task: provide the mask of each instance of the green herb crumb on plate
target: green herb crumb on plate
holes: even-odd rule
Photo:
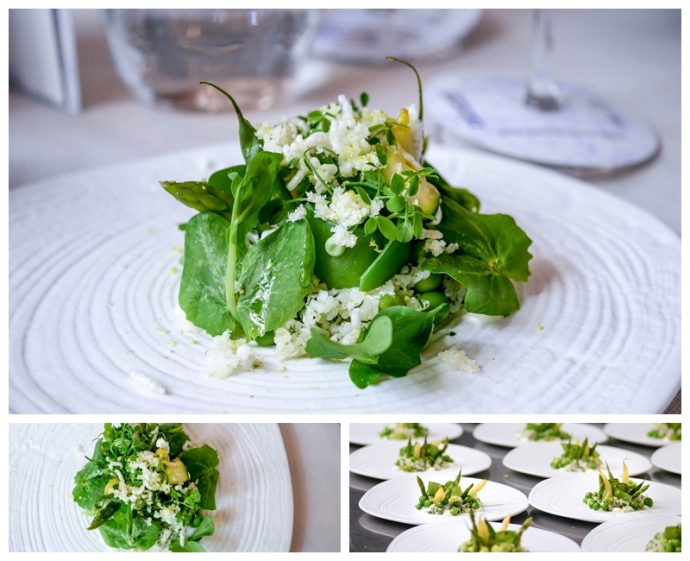
[[[427,142],[423,129],[422,83],[416,70],[404,61],[398,61],[411,67],[417,77],[419,101],[393,116],[368,106],[368,95],[363,93],[357,101],[343,96],[320,108],[273,125],[267,123],[256,126],[247,121],[230,94],[208,83],[229,98],[239,118],[239,140],[245,162],[216,171],[204,180],[161,182],[163,188],[180,202],[198,211],[184,226],[185,244],[179,303],[188,320],[215,338],[209,357],[209,374],[222,377],[261,364],[255,345],[274,346],[279,359],[304,356],[329,360],[350,359],[349,376],[358,389],[380,382],[385,376],[402,377],[422,362],[420,355],[434,332],[464,311],[506,318],[518,310],[519,302],[514,283],[528,281],[531,240],[508,214],[480,214],[480,200],[467,189],[450,185],[425,157]]]
[[[391,425],[387,425],[379,432],[379,436],[382,438],[394,440],[404,440],[412,438],[420,438],[428,436],[429,432],[428,428],[419,423],[396,423]]]
[[[92,518],[88,530],[98,529],[106,545],[115,549],[144,551],[152,549],[192,552],[205,551],[199,540],[214,533],[215,528],[213,520],[203,512],[216,509],[215,496],[219,475],[217,468],[219,461],[216,451],[208,445],[193,447],[181,424],[117,424],[106,423],[86,466],[76,474],[73,500]]]
[[[663,531],[656,533],[650,541],[646,544],[645,551],[648,552],[682,552],[682,531],[681,524],[667,526]]]
[[[532,518],[527,518],[522,524],[519,530],[509,530],[511,516],[507,516],[497,531],[494,526],[481,517],[476,521],[473,511],[470,516],[472,526],[470,530],[471,534],[469,539],[458,548],[458,552],[527,552],[528,550],[521,546],[522,535],[532,523]]]
[[[442,515],[446,513],[453,516],[475,511],[481,507],[481,502],[477,495],[486,484],[487,479],[474,484],[470,484],[463,490],[461,486],[461,471],[454,480],[450,480],[443,484],[431,481],[426,487],[421,478],[417,476],[417,483],[421,491],[421,495],[416,506],[417,510],[424,510],[432,514]]]
[[[563,469],[564,471],[579,472],[596,469],[600,468],[602,464],[600,456],[597,450],[597,444],[590,446],[587,438],[581,443],[577,440],[573,441],[561,442],[563,451],[561,455],[553,458],[549,466],[555,469]]]
[[[599,486],[597,491],[586,492],[583,501],[591,510],[600,510],[608,512],[618,511],[627,512],[642,510],[653,506],[653,499],[643,494],[651,486],[644,480],[638,482],[630,479],[627,465],[624,461],[620,480],[615,478],[607,466],[608,475],[601,471],[599,473]]]
[[[448,467],[454,463],[454,459],[445,453],[449,445],[447,438],[434,443],[428,443],[426,436],[423,442],[417,442],[413,443],[411,437],[408,441],[407,445],[400,449],[399,457],[394,464],[403,471],[410,472],[416,472],[430,470],[428,469],[439,470]]]

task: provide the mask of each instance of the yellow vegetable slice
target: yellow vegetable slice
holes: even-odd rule
[[[476,494],[482,490],[487,483],[489,481],[485,479],[485,480],[482,481],[477,483],[470,489],[469,494],[471,496],[476,496]]]

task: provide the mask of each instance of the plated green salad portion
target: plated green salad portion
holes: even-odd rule
[[[608,475],[599,471],[599,486],[597,491],[591,491],[586,493],[583,500],[586,505],[593,510],[598,510],[610,512],[615,511],[631,512],[645,509],[653,506],[653,499],[643,493],[651,486],[644,481],[636,482],[630,479],[627,464],[623,463],[621,479],[615,478],[607,466]]]
[[[379,437],[394,440],[404,440],[412,438],[420,438],[428,436],[429,432],[428,428],[419,423],[397,423],[390,425],[386,425],[383,430],[379,432]]]
[[[565,471],[578,472],[586,471],[600,468],[602,464],[600,456],[596,449],[597,443],[590,447],[587,438],[581,443],[577,440],[575,441],[561,442],[563,452],[560,456],[554,457],[550,464],[553,469],[564,469]]]
[[[448,467],[454,463],[454,459],[445,453],[449,445],[447,438],[441,441],[434,443],[428,443],[426,436],[423,442],[413,442],[409,439],[407,445],[401,448],[399,457],[394,464],[403,471],[410,472],[425,471],[430,469],[439,470]]]
[[[658,439],[663,440],[663,439],[671,441],[680,441],[682,434],[682,423],[658,423],[653,426],[651,430],[647,432],[647,436]]]
[[[656,533],[652,539],[646,544],[645,551],[650,552],[682,552],[682,533],[681,524],[667,526],[662,532]]]
[[[161,182],[167,193],[198,212],[183,226],[185,241],[179,303],[188,320],[215,337],[213,352],[222,357],[212,361],[211,374],[222,377],[255,364],[251,350],[257,345],[274,345],[279,358],[306,356],[337,361],[348,359],[350,380],[361,389],[389,377],[402,377],[422,362],[420,355],[434,331],[463,311],[505,317],[519,310],[519,299],[514,283],[528,281],[531,240],[510,215],[481,213],[479,199],[467,189],[452,186],[426,158],[421,82],[418,78],[419,103],[402,109],[396,117],[369,106],[366,92],[354,100],[344,96],[313,111],[273,124],[251,125],[227,91],[209,83],[229,98],[239,118],[239,136],[244,162],[221,169],[202,180]]]
[[[509,529],[511,516],[505,518],[498,530],[494,529],[492,525],[483,518],[475,519],[474,513],[470,512],[470,517],[472,526],[470,539],[463,543],[458,549],[459,552],[528,552],[521,544],[522,536],[532,522],[532,518],[527,518],[522,524],[519,530],[515,531]]]
[[[215,496],[219,475],[217,468],[219,461],[216,451],[208,445],[193,447],[181,424],[117,424],[106,423],[86,466],[76,474],[72,499],[92,518],[88,530],[98,530],[107,546],[118,549],[145,551],[153,548],[188,552],[205,551],[199,540],[214,533],[214,521],[203,512],[216,509]]]
[[[417,483],[421,491],[421,495],[415,508],[419,511],[423,509],[432,514],[442,515],[447,512],[451,517],[477,510],[482,506],[477,494],[486,486],[487,479],[474,484],[470,484],[463,490],[461,486],[461,471],[456,478],[443,484],[431,481],[426,487],[421,478],[417,476]]]
[[[523,439],[533,441],[542,441],[567,440],[571,438],[570,434],[562,430],[563,423],[526,423],[524,430],[518,435]]]

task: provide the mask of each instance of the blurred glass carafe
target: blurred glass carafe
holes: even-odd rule
[[[294,72],[295,61],[305,45],[305,36],[314,25],[314,13],[307,10],[105,10],[104,26],[112,58],[119,75],[136,96],[146,102],[211,112],[231,109],[228,101],[218,92],[198,82],[210,81],[229,91],[244,109],[268,109],[287,85]]]

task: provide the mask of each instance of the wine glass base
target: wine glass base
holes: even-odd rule
[[[456,79],[443,79],[432,82],[427,89],[425,106],[430,117],[446,130],[469,142],[494,152],[545,165],[579,171],[584,174],[600,171],[609,172],[638,165],[653,158],[659,150],[659,140],[655,132],[645,123],[628,115],[618,107],[579,87],[567,84],[559,84],[560,96],[558,109],[547,112],[525,103],[526,87],[523,81],[508,78]]]

